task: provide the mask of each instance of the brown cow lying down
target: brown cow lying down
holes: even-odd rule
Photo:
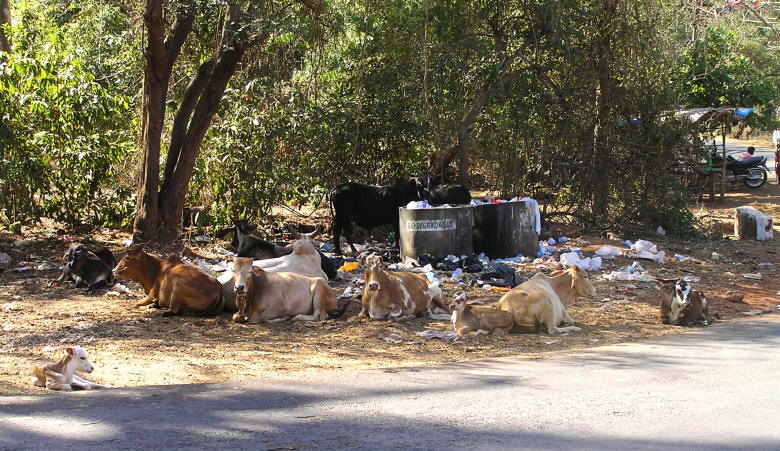
[[[502,296],[497,304],[499,308],[512,314],[515,325],[518,329],[528,331],[538,331],[540,323],[546,325],[548,333],[552,334],[578,331],[581,329],[574,326],[556,327],[562,323],[573,324],[573,321],[566,312],[565,308],[573,304],[577,297],[587,297],[592,298],[595,294],[595,290],[588,278],[587,272],[576,266],[571,266],[565,270],[554,271],[548,276],[538,272],[529,280],[517,286]]]
[[[403,317],[414,317],[427,312],[433,319],[449,319],[450,315],[443,306],[442,292],[438,284],[429,282],[425,274],[402,272],[385,271],[382,267],[382,260],[380,256],[373,255],[366,257],[364,275],[365,285],[362,297],[362,308],[357,318],[364,318],[368,316],[373,319],[397,319]]]
[[[689,326],[699,323],[705,326],[709,324],[708,315],[708,306],[707,299],[703,292],[699,291],[693,291],[691,285],[682,279],[679,279],[674,286],[674,292],[670,293],[666,289],[660,304],[660,317],[663,323],[682,326]]]
[[[476,335],[483,334],[491,334],[502,335],[510,332],[514,325],[514,321],[511,314],[492,306],[475,306],[467,304],[467,297],[465,292],[460,292],[455,295],[455,299],[451,305],[452,311],[452,318],[453,328],[457,335],[461,337],[472,333]]]
[[[293,245],[293,249],[291,254],[276,258],[261,260],[255,260],[252,264],[256,267],[272,273],[288,272],[311,277],[322,278],[326,283],[328,279],[321,267],[321,258],[314,245],[309,239],[302,239],[297,241]],[[236,297],[233,282],[233,271],[226,271],[224,274],[220,275],[219,280],[222,285],[223,297],[225,300],[225,310],[236,311]]]
[[[337,306],[336,292],[322,278],[306,276],[289,272],[273,273],[254,267],[251,258],[235,257],[233,265],[233,284],[236,297],[237,311],[233,316],[233,320],[240,323],[247,322],[252,323],[275,322],[284,320],[292,316],[292,320],[310,321],[327,319],[329,314],[335,311]],[[340,315],[342,311],[334,313],[334,317]]]
[[[145,253],[140,245],[136,245],[127,251],[114,270],[115,275],[129,278],[141,283],[147,296],[135,305],[142,306],[151,304],[167,310],[162,316],[178,315],[184,313],[205,315],[219,313],[223,307],[222,287],[217,279],[197,268],[186,264],[177,256],[170,256],[164,259],[160,259]]]

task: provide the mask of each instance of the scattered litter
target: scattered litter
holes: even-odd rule
[[[559,237],[558,239],[558,243],[565,243],[570,239],[567,237]]]
[[[746,273],[741,275],[743,276],[743,277],[748,279],[752,279],[759,280],[763,278],[761,274],[759,273]]]
[[[491,263],[484,266],[482,271],[478,277],[478,282],[497,287],[514,287],[523,282],[525,280],[518,276],[514,269],[501,263]]]
[[[199,236],[194,237],[193,241],[197,243],[204,243],[206,244],[211,243],[211,239],[207,236],[203,235],[199,235]]]
[[[115,292],[120,293],[131,294],[131,290],[126,286],[120,283],[116,283],[112,286],[111,290]]]
[[[661,236],[665,236],[666,234],[665,230],[660,226],[656,229],[656,231],[657,235]]]
[[[454,270],[450,279],[450,281],[455,282],[460,281],[463,277],[463,270],[462,268],[458,268]]]
[[[599,301],[599,302],[603,302],[604,303],[612,301],[612,299],[607,297],[608,298],[604,298]]]
[[[349,285],[342,293],[342,294],[337,297],[340,299],[344,299],[351,298],[357,295],[361,290],[357,287],[353,285]]]
[[[653,253],[658,253],[657,247],[654,243],[644,240],[638,240],[630,246],[632,250],[639,252],[643,251],[647,251]]]
[[[773,265],[772,263],[764,262],[760,263],[758,263],[758,266],[764,268],[772,267]]]
[[[737,277],[738,277],[738,275],[734,273],[730,272],[726,271],[728,272],[723,273],[724,276],[732,278]]]
[[[44,263],[39,265],[35,268],[39,271],[46,271],[54,269],[57,267],[49,263]]]
[[[121,242],[124,247],[128,247],[132,246],[133,242],[131,239],[126,239]]]
[[[646,274],[638,273],[632,273],[628,271],[613,271],[604,277],[610,281],[636,281],[648,283],[653,281],[652,277]]]
[[[555,341],[547,341],[543,343],[546,345],[551,345],[555,343]]]
[[[493,287],[489,284],[486,284],[482,285],[482,288],[487,291],[490,291],[492,288]]]
[[[550,246],[554,246],[556,244],[556,240],[552,238],[549,238],[547,241],[547,242]]]
[[[8,254],[4,253],[0,253],[0,265],[7,265],[12,262],[12,259]]]
[[[682,279],[686,282],[692,283],[696,283],[700,282],[700,279],[690,276],[686,276]]]
[[[12,332],[14,329],[15,331],[16,326],[12,324],[4,324],[2,328],[3,331],[6,332]]]
[[[360,268],[360,263],[355,261],[356,262],[351,262],[347,261],[349,262],[344,262],[344,263],[339,269],[340,271],[347,272],[351,272],[356,271]]]
[[[395,334],[391,334],[391,335],[384,337],[383,338],[384,341],[395,344],[400,343],[403,341],[403,337],[401,335]]]
[[[720,259],[720,254],[719,254],[716,252],[712,252],[711,257],[711,258],[714,262],[718,262]]]
[[[675,254],[674,256],[674,260],[679,262],[683,262],[700,263],[700,261],[691,256],[687,256],[679,254]]]
[[[457,338],[457,334],[453,331],[441,331],[428,329],[420,332],[416,332],[417,336],[427,339],[435,339],[452,340]]]
[[[12,269],[13,272],[22,273],[28,272],[31,271],[31,268],[25,267],[17,267]]]
[[[109,296],[113,296],[117,297],[121,296],[121,294],[120,292],[111,290],[111,291],[106,292],[106,295]]]
[[[582,258],[577,252],[569,252],[560,255],[560,263],[566,265],[575,265],[586,271],[596,271],[601,269],[602,263],[601,257],[592,257]]]
[[[79,322],[75,324],[72,328],[78,330],[85,330],[90,329],[96,326],[98,324],[95,322]]]
[[[335,246],[331,243],[323,243],[320,247],[320,251],[325,252],[331,252],[335,250]]]
[[[604,258],[609,259],[614,258],[623,254],[621,250],[614,247],[610,245],[604,245],[599,248],[595,253],[595,255]]]
[[[223,248],[218,248],[217,251],[219,253],[230,257],[234,257],[238,255],[234,252]]]
[[[764,311],[759,309],[755,309],[747,312],[743,312],[744,315],[749,316],[755,316],[764,313]]]
[[[636,258],[651,260],[656,262],[657,264],[662,265],[664,262],[665,255],[665,251],[661,251],[656,253],[654,252],[644,250],[639,252]]]

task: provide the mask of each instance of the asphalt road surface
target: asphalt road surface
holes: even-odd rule
[[[364,371],[324,372],[313,375],[215,384],[135,388],[38,396],[0,398],[0,449],[334,449],[486,449],[751,449],[780,449],[780,315],[774,314],[698,329],[681,336],[558,354],[538,359],[515,357],[422,367]]]

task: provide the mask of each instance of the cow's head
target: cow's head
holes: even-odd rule
[[[296,255],[310,255],[317,254],[317,250],[312,241],[308,239],[299,239],[293,243],[292,248],[292,253]]]
[[[467,304],[467,294],[462,291],[457,293],[456,293],[453,300],[450,304],[450,308],[454,311],[462,312],[466,308]]]
[[[382,271],[382,257],[378,255],[369,255],[364,259],[363,263],[365,267],[364,276],[367,290],[376,292],[380,290],[380,284],[378,276],[378,273]]]
[[[125,254],[113,270],[114,276],[125,277],[132,279],[138,280],[145,265],[145,261],[150,257],[144,252],[143,245],[137,244],[127,250]]]
[[[589,278],[588,273],[583,269],[575,265],[571,265],[567,270],[571,276],[571,288],[575,298],[578,297],[583,297],[591,299],[597,294]]]
[[[246,294],[247,287],[251,282],[250,280],[253,273],[253,262],[251,258],[243,257],[234,257],[233,262],[233,287],[234,291],[238,296],[242,296]]]
[[[86,351],[82,348],[78,346],[70,347],[65,349],[67,355],[70,359],[70,365],[73,370],[78,371],[82,371],[88,373],[90,373],[94,370],[91,364],[88,360]]]
[[[414,182],[418,200],[426,200],[430,199],[431,192],[434,188],[434,183],[432,177],[417,177],[412,179],[413,183]]]

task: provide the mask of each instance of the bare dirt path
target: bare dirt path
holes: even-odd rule
[[[288,374],[224,383],[130,388],[63,395],[0,398],[0,448],[5,449],[302,449],[591,449],[777,450],[780,444],[777,416],[780,394],[775,388],[780,364],[780,315],[775,314],[699,329],[683,335],[570,352],[549,353],[544,360],[517,357],[381,370],[329,370],[303,375]]]

